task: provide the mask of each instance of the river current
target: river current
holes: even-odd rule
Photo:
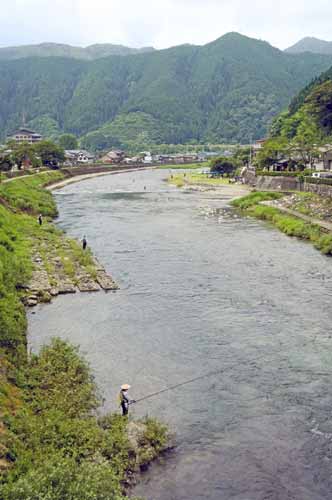
[[[72,236],[82,239],[84,233],[94,253],[120,285],[120,290],[114,293],[79,294],[59,297],[50,305],[39,306],[29,316],[29,340],[31,348],[36,351],[53,336],[59,336],[79,345],[82,353],[91,364],[104,405],[102,410],[117,410],[116,396],[120,385],[125,382],[132,384],[131,395],[134,399],[212,371],[225,370],[219,374],[147,400],[132,407],[132,413],[137,417],[148,414],[164,421],[176,432],[177,447],[175,452],[149,469],[133,493],[151,500],[325,500],[332,499],[332,334],[331,330],[332,260],[323,256],[310,245],[289,237],[256,220],[238,217],[228,204],[231,194],[210,192],[184,192],[163,182],[165,171],[144,171],[96,178],[66,187],[55,193],[60,215],[57,223]]]

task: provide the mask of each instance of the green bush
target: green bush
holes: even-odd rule
[[[121,489],[121,485],[111,466],[106,463],[95,463],[87,461],[82,464],[77,463],[76,459],[63,457],[60,455],[53,455],[49,457],[45,456],[43,460],[36,464],[14,481],[10,481],[6,484],[0,487],[0,491],[2,500],[124,500]]]
[[[232,201],[232,205],[243,210],[247,209],[252,206],[256,205],[262,201],[264,201],[280,199],[283,195],[279,193],[273,192],[262,192],[256,191],[258,192],[253,192],[248,195],[244,197],[239,198]]]
[[[332,235],[330,234],[323,234],[315,243],[315,247],[320,250],[323,254],[328,255],[332,255]]]

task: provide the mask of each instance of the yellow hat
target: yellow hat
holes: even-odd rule
[[[128,384],[123,384],[121,387],[122,390],[129,390],[131,386]]]

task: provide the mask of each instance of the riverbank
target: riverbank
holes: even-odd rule
[[[84,252],[78,243],[68,238],[51,223],[57,210],[52,194],[43,187],[65,179],[65,172],[52,171],[11,181],[0,186],[0,481],[0,496],[5,500],[24,500],[28,498],[40,498],[89,500],[93,498],[122,499],[135,471],[145,466],[168,446],[168,433],[166,427],[148,418],[136,425],[116,415],[111,415],[101,419],[95,416],[100,402],[90,369],[75,348],[59,340],[53,340],[50,346],[43,348],[38,356],[27,356],[27,322],[24,304],[32,305],[50,300],[57,293],[70,293],[75,288],[90,291],[91,284],[107,289],[99,273],[105,273],[89,251]],[[113,290],[115,285],[111,277],[103,275],[104,280],[109,279]],[[40,213],[44,219],[41,226],[37,219]],[[136,436],[136,447],[132,436]]]
[[[239,199],[233,200],[232,205],[248,215],[270,222],[280,230],[289,236],[294,236],[309,241],[319,250],[326,255],[332,255],[332,233],[330,230],[330,224],[306,214],[320,213],[321,213],[321,208],[324,203],[323,199],[319,201],[316,194],[315,199],[315,203],[312,203],[315,207],[316,212],[312,209],[306,208],[305,201],[309,202],[314,199],[312,194],[302,195],[302,200],[300,199],[301,195],[291,195],[293,198],[274,192],[254,192],[249,195]],[[301,213],[299,209],[308,212],[305,214]],[[293,206],[298,209],[292,209]]]
[[[242,184],[229,182],[229,179],[223,178],[212,178],[205,174],[189,173],[188,172],[176,175],[172,175],[167,178],[167,182],[185,190],[206,192],[207,191],[227,192],[230,196],[237,197],[246,195],[252,190],[247,186]]]

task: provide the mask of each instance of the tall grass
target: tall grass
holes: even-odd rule
[[[282,194],[270,192],[255,192],[245,197],[232,201],[233,206],[240,208],[250,215],[259,219],[267,221],[271,223],[288,236],[296,237],[307,240],[313,243],[317,249],[326,255],[332,255],[332,234],[326,234],[320,226],[302,220],[294,216],[284,214],[276,208],[258,204],[262,201],[281,198]]]

